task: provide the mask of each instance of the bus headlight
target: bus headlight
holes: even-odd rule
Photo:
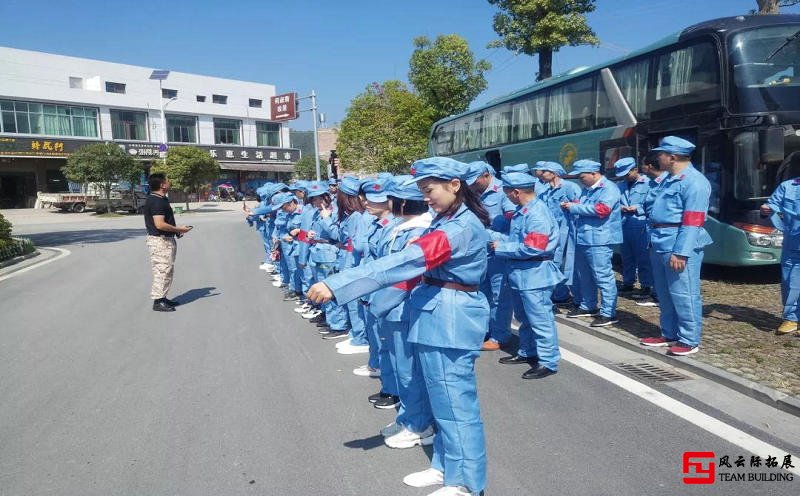
[[[783,236],[781,232],[773,228],[759,225],[740,223],[734,223],[734,226],[744,231],[746,235],[749,244],[759,247],[768,248],[781,248],[782,246]]]

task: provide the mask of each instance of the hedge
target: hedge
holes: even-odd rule
[[[12,239],[10,240],[0,240],[0,262],[19,256],[20,256],[35,252],[35,247],[33,243],[30,239]]]

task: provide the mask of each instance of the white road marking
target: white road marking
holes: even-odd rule
[[[0,276],[0,281],[1,281],[15,277],[29,271],[53,262],[70,255],[71,253],[70,251],[65,249],[52,247],[39,247],[43,249],[48,249],[60,252],[57,256],[29,266],[19,270],[3,276]]]
[[[784,450],[760,440],[715,418],[670,397],[652,388],[599,364],[567,350],[561,348],[562,358],[570,363],[614,384],[623,389],[729,442],[752,453],[763,457],[774,456],[780,460],[782,455],[791,455],[793,462],[800,460],[795,454],[788,453]],[[793,468],[784,469],[800,477],[800,463]]]

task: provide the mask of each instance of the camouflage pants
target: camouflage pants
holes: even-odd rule
[[[153,279],[151,290],[151,299],[156,299],[165,298],[173,281],[174,264],[175,260],[177,244],[174,237],[157,236],[147,235],[147,243],[152,267]]]

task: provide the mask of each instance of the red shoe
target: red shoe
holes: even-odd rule
[[[640,340],[640,344],[647,346],[654,347],[664,347],[676,345],[676,341],[670,341],[663,337],[647,337],[649,338],[644,338]]]
[[[682,343],[677,343],[677,344],[668,348],[667,353],[671,355],[684,356],[696,353],[700,350],[698,346],[689,346]]]
[[[489,339],[484,342],[481,348],[481,350],[486,351],[496,351],[500,350],[501,346],[499,343],[491,339]]]

